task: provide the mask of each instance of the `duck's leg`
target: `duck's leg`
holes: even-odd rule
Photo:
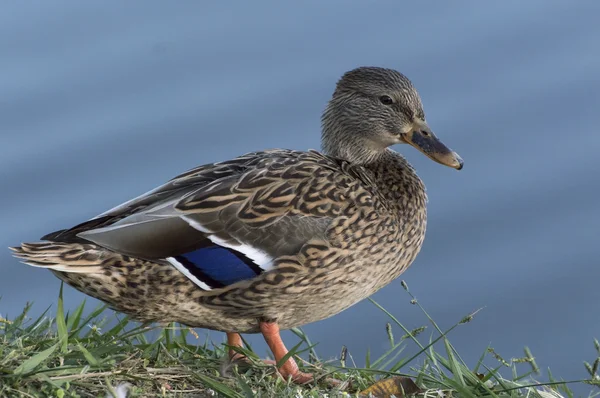
[[[239,333],[227,332],[227,345],[230,347],[244,347],[243,342]],[[235,350],[230,348],[228,352],[229,357],[231,361],[240,361],[250,363],[249,359],[245,355],[235,351]],[[266,364],[273,365],[277,362],[269,360],[262,360]]]
[[[279,326],[273,322],[260,322],[260,330],[264,337],[266,342],[273,353],[275,358],[275,363],[279,362],[288,352],[281,338]],[[289,357],[285,363],[279,368],[279,372],[283,377],[285,379],[291,378],[295,383],[302,384],[310,382],[314,380],[314,377],[310,374],[304,373],[299,370],[298,366],[293,358]]]
[[[227,345],[230,347],[243,347],[243,342],[239,333],[233,333],[227,332]],[[229,357],[231,361],[242,360],[246,358],[244,355],[237,352],[231,348],[229,348]]]

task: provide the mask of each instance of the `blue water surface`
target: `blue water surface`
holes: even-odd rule
[[[44,233],[76,224],[158,185],[177,174],[199,164],[227,159],[250,151],[276,147],[302,149],[319,148],[320,114],[340,74],[359,65],[394,67],[410,77],[421,94],[429,122],[435,133],[466,160],[461,173],[431,162],[409,146],[398,147],[416,167],[427,186],[430,200],[427,238],[421,254],[403,277],[419,300],[444,329],[472,311],[484,307],[474,320],[449,335],[465,361],[472,365],[489,344],[506,358],[522,356],[522,347],[528,344],[543,369],[550,367],[555,375],[569,380],[587,377],[582,360],[594,361],[593,337],[600,338],[599,292],[600,160],[600,47],[600,2],[551,0],[484,2],[353,2],[329,0],[296,3],[272,1],[243,3],[131,1],[97,2],[58,1],[4,2],[0,16],[0,248],[40,238]],[[323,357],[335,357],[344,343],[360,364],[370,348],[372,357],[386,351],[385,315],[366,301],[334,317],[305,327]],[[27,301],[35,301],[33,314],[38,314],[57,297],[59,282],[48,272],[23,265],[0,249],[0,315],[16,316]],[[428,323],[397,280],[373,297],[411,328]],[[64,291],[70,309],[84,297],[73,289]],[[267,353],[259,336],[250,337],[257,350]],[[288,331],[284,337],[291,347],[298,340]],[[223,341],[217,332],[210,337]]]

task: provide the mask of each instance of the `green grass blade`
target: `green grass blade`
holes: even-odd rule
[[[278,361],[277,362],[276,367],[279,368],[291,357],[297,353],[299,348],[304,342],[305,341],[301,341],[293,347]]]
[[[117,336],[129,323],[130,322],[128,317],[124,317],[123,319],[118,321],[118,322],[115,326],[105,333],[105,336]]]
[[[85,298],[77,307],[71,316],[70,315],[68,320],[67,327],[67,328],[70,332],[70,336],[72,337],[75,330],[76,329],[78,328],[85,305],[86,301]]]
[[[22,375],[26,374],[32,371],[44,362],[55,352],[59,345],[58,343],[34,355],[26,360],[14,370],[14,374]]]
[[[373,299],[372,298],[368,298],[368,300],[381,310],[383,312],[407,334],[419,347],[422,351],[425,351],[425,347],[411,334],[409,329],[404,326],[401,322],[382,306]]]
[[[58,299],[58,302],[56,316],[56,321],[58,336],[60,343],[61,347],[61,351],[63,354],[67,353],[68,339],[68,334],[67,329],[64,312],[63,297],[63,287],[64,283],[61,282]]]
[[[46,315],[50,309],[51,305],[47,307],[45,311],[43,311],[41,315],[26,328],[25,327],[25,331],[29,332],[33,332],[36,328],[40,326]]]
[[[238,376],[237,381],[243,393],[246,398],[253,398],[256,396],[255,395],[248,383],[242,378]]]
[[[394,364],[389,369],[389,370],[395,372],[402,368],[401,367],[403,363],[403,361],[397,361],[398,357],[401,355],[404,350],[405,347],[400,347],[396,353],[387,361],[380,366],[384,369],[389,367],[393,362]]]
[[[314,348],[318,344],[313,344],[310,340],[305,332],[300,328],[292,328],[290,330],[305,342],[308,347],[311,347],[309,353],[309,358],[311,362],[316,362],[319,358],[317,353],[315,349]]]
[[[465,387],[465,383],[463,375],[461,369],[461,364],[457,362],[456,358],[454,356],[453,352],[453,348],[451,347],[447,338],[444,338],[444,345],[446,349],[446,352],[450,369],[454,377],[454,379],[460,386]]]
[[[488,345],[479,358],[479,359],[476,365],[473,370],[474,373],[478,373],[481,366],[482,365],[487,353],[490,346]]]
[[[8,326],[6,330],[8,334],[8,332],[13,332],[17,330],[22,328],[23,323],[25,320],[27,315],[31,308],[32,304],[33,303],[27,302],[21,314],[16,317]]]
[[[98,318],[99,315],[105,311],[108,307],[107,305],[102,305],[102,304],[98,306],[95,309],[83,319],[80,324],[75,330],[71,332],[73,336],[77,336],[81,333],[82,329],[86,327],[92,320]]]
[[[78,347],[89,364],[94,367],[99,367],[100,365],[100,361],[95,357],[80,343],[78,343]]]
[[[381,369],[386,369],[388,365],[392,362],[404,351],[405,347],[402,343],[398,343],[393,347],[391,348],[379,357],[378,359],[371,363],[370,368]]]
[[[219,394],[227,398],[245,398],[240,394],[226,385],[212,378],[199,373],[194,375],[201,380],[203,384],[212,389]]]

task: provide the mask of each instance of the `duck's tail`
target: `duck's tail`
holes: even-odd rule
[[[39,242],[37,243],[24,243],[17,247],[12,247],[13,255],[26,264],[51,270],[58,278],[82,292],[107,303],[112,308],[143,322],[159,321],[163,322],[180,321],[185,318],[175,318],[171,310],[192,297],[198,290],[197,286],[184,275],[175,271],[172,265],[166,261],[149,261],[124,255],[91,243],[61,242]],[[195,314],[190,320],[197,319]]]
[[[39,242],[37,243],[24,243],[17,247],[9,247],[13,252],[13,256],[17,257],[24,263],[36,267],[46,268],[55,271],[70,273],[91,274],[103,273],[103,266],[108,254],[106,250],[93,244],[70,243],[56,242]]]

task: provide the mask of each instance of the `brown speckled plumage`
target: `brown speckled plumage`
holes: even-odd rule
[[[426,197],[424,185],[404,158],[386,147],[399,143],[409,143],[434,160],[458,169],[462,168],[462,160],[439,141],[425,123],[420,98],[408,79],[396,71],[379,68],[359,68],[343,75],[323,116],[323,146],[325,154],[313,151],[274,150],[251,153],[225,162],[201,166],[182,174],[155,190],[70,229],[56,232],[43,237],[47,242],[25,244],[13,249],[15,255],[31,265],[49,268],[61,279],[83,292],[106,302],[115,309],[142,321],[179,322],[191,326],[231,332],[258,332],[262,321],[275,322],[285,329],[324,319],[341,311],[372,294],[399,276],[413,262],[423,243],[426,225]],[[215,242],[233,247],[250,246],[272,260],[267,271],[233,284],[203,289],[165,259]]]
[[[424,187],[405,160],[393,154],[368,168],[356,168],[345,162],[328,158],[316,152],[273,151],[268,154],[254,154],[253,159],[261,158],[261,170],[267,170],[260,179],[250,184],[255,168],[241,184],[245,189],[228,189],[230,201],[223,195],[219,201],[207,201],[201,192],[187,197],[177,206],[186,214],[202,214],[236,205],[241,219],[260,226],[279,217],[311,215],[332,217],[332,221],[323,237],[313,238],[303,245],[297,254],[282,256],[276,259],[276,267],[252,280],[242,282],[217,290],[203,291],[166,261],[149,261],[117,253],[87,243],[43,243],[23,245],[17,255],[36,265],[64,264],[73,267],[72,272],[54,271],[59,278],[87,294],[108,303],[115,309],[143,321],[179,322],[192,326],[233,332],[257,332],[258,319],[276,319],[282,328],[290,328],[319,320],[335,314],[370,295],[400,275],[416,256],[423,241],[426,217]],[[294,193],[275,197],[265,195],[266,200],[258,200],[263,192],[283,191],[287,187]],[[199,173],[195,173],[182,178],[195,178]],[[82,267],[86,272],[77,272],[76,267]]]

